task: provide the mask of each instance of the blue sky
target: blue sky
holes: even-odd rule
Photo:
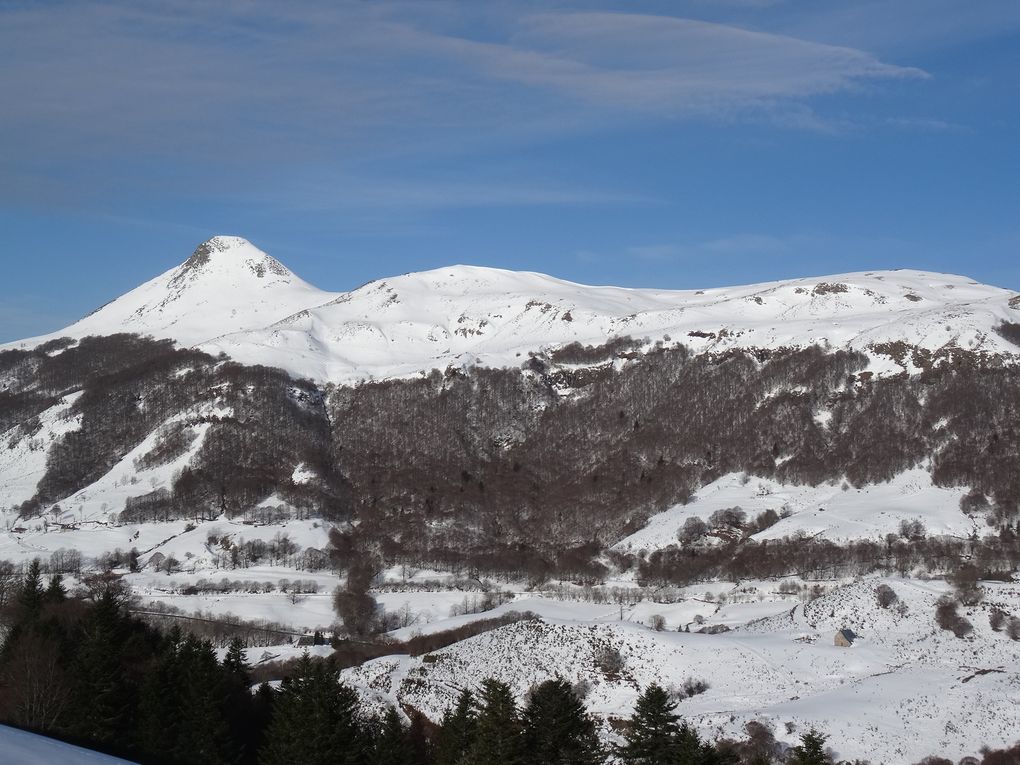
[[[0,2],[0,342],[56,329],[186,258],[196,244],[216,233],[243,235],[323,289],[348,289],[374,278],[458,262],[537,271],[587,283],[690,288],[857,270],[906,267],[968,274],[982,281],[1020,290],[1020,4],[1012,0],[756,0],[488,2],[272,2]]]

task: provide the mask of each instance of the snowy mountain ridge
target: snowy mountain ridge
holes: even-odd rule
[[[297,376],[337,383],[407,376],[452,365],[519,366],[529,354],[576,342],[595,346],[622,335],[667,345],[685,344],[696,353],[719,353],[734,349],[769,349],[812,346],[863,351],[872,359],[871,371],[880,374],[918,371],[917,359],[908,352],[918,348],[936,360],[963,351],[1015,361],[1020,349],[997,330],[1020,320],[1020,295],[959,276],[916,271],[877,271],[700,290],[664,290],[585,286],[538,273],[459,265],[378,280],[346,293],[325,292],[303,281],[279,262],[240,237],[216,236],[199,246],[186,262],[120,297],[64,330],[0,347],[29,348],[54,338],[136,332],[227,355],[240,362],[280,367]]]

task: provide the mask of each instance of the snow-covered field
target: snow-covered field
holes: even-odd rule
[[[945,488],[933,485],[928,470],[914,469],[903,472],[888,482],[856,488],[844,483],[815,486],[782,484],[766,478],[750,477],[737,473],[726,475],[700,489],[689,503],[673,507],[652,517],[645,527],[617,543],[616,548],[622,550],[658,549],[677,543],[677,532],[688,518],[694,517],[706,520],[716,511],[739,506],[751,519],[766,510],[789,515],[753,537],[760,540],[791,537],[801,534],[810,537],[819,536],[837,542],[865,539],[880,540],[890,533],[899,534],[901,520],[920,521],[930,535],[966,538],[984,529],[960,510],[960,501],[967,489],[957,487]]]
[[[52,739],[5,726],[0,725],[0,761],[7,765],[87,765],[132,765],[128,761],[74,746]]]

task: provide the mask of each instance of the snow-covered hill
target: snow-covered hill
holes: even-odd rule
[[[677,543],[677,533],[692,516],[707,521],[714,512],[739,507],[751,519],[769,509],[782,516],[775,524],[752,536],[758,540],[821,536],[836,542],[866,539],[881,541],[889,534],[899,535],[901,520],[918,521],[929,535],[963,538],[982,533],[985,526],[983,517],[968,515],[961,510],[961,498],[968,492],[964,487],[936,487],[925,469],[915,468],[901,473],[888,482],[858,487],[843,483],[808,485],[787,485],[769,479],[738,474],[729,474],[703,487],[692,500],[653,516],[645,527],[620,541],[615,548],[622,550],[656,550]]]
[[[947,589],[943,582],[867,579],[842,586],[806,605],[773,604],[777,614],[720,635],[655,631],[628,621],[582,621],[546,616],[547,622],[524,621],[500,628],[421,657],[386,657],[345,672],[346,679],[360,688],[366,699],[379,704],[402,702],[437,720],[463,687],[474,688],[486,676],[507,682],[521,698],[531,685],[556,676],[591,683],[586,706],[600,717],[628,717],[640,690],[652,682],[679,688],[687,678],[708,681],[708,691],[681,701],[678,711],[708,737],[743,737],[745,723],[759,719],[773,728],[777,739],[792,745],[811,725],[828,734],[839,758],[908,764],[932,753],[956,759],[983,746],[1012,744],[1020,727],[1020,686],[1017,673],[1020,644],[987,626],[991,604],[967,609],[975,633],[963,640],[935,626],[935,602]],[[1014,611],[1020,604],[1020,593],[1015,585],[988,585],[988,601]],[[598,655],[608,647],[621,653],[624,668],[616,675],[599,668]],[[851,627],[860,637],[850,649],[833,645],[836,631]],[[882,583],[892,587],[898,601],[883,609],[875,592]]]
[[[202,244],[184,264],[150,281],[62,331],[5,346],[25,348],[56,337],[134,331],[226,353],[238,361],[283,367],[295,375],[336,383],[410,375],[429,369],[463,365],[518,366],[531,353],[575,342],[598,345],[617,335],[690,346],[696,352],[718,352],[733,348],[822,347],[858,349],[873,356],[875,373],[913,371],[918,367],[909,350],[919,348],[937,355],[965,351],[1015,357],[1020,350],[995,331],[1004,322],[1020,322],[1020,297],[1007,290],[976,283],[966,277],[915,271],[879,271],[702,290],[674,291],[584,286],[541,274],[468,266],[454,266],[375,281],[348,293],[328,293],[312,287],[242,238],[218,236]]]

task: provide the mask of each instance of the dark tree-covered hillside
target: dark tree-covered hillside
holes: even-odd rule
[[[529,358],[517,369],[448,369],[413,378],[339,387],[292,379],[281,370],[241,365],[163,341],[119,335],[0,353],[0,421],[7,447],[41,436],[40,416],[60,411],[71,425],[48,448],[47,472],[21,514],[32,516],[89,484],[131,452],[139,469],[181,460],[171,490],[153,491],[142,484],[120,515],[127,522],[240,515],[255,521],[314,515],[335,523],[357,520],[358,551],[388,560],[539,575],[553,571],[580,577],[599,574],[592,555],[642,525],[651,514],[691,497],[702,485],[732,471],[810,485],[844,479],[858,485],[887,480],[907,468],[930,465],[937,483],[972,487],[968,507],[985,508],[1002,530],[1015,527],[1020,499],[1020,369],[963,350],[937,359],[915,354],[920,374],[875,378],[865,370],[866,356],[815,347],[692,355],[683,347],[666,349],[621,338],[599,348],[572,346]],[[909,347],[884,350],[906,356]]]

